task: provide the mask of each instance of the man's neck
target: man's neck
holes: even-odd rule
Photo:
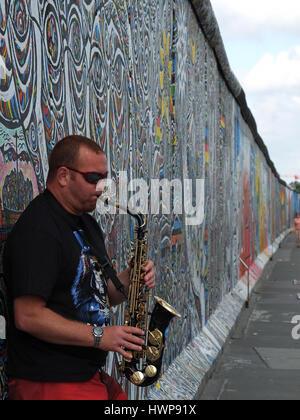
[[[63,192],[56,188],[55,187],[55,186],[50,183],[47,183],[47,188],[59,203],[67,212],[73,215],[78,216],[82,216],[82,212],[77,211],[68,201],[66,198],[65,194],[61,193]]]

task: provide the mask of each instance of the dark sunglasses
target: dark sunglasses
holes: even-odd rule
[[[81,174],[88,183],[93,184],[98,184],[98,182],[102,180],[107,179],[108,173],[108,172],[104,174],[92,172],[82,172],[72,168],[66,167],[67,169],[75,172]]]

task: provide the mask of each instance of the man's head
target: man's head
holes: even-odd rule
[[[61,140],[54,148],[50,157],[47,184],[48,189],[53,193],[63,207],[72,214],[80,215],[86,212],[90,212],[94,210],[96,206],[97,200],[101,192],[97,191],[96,187],[99,181],[106,178],[107,174],[107,161],[104,153],[100,147],[92,140],[85,137],[77,136],[73,135]]]

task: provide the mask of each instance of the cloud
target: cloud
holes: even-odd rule
[[[258,131],[267,147],[272,161],[273,161],[278,172],[282,176],[289,174],[300,174],[300,151],[299,147],[300,129],[299,119],[300,111],[300,100],[296,101],[286,93],[281,92],[275,93],[266,93],[257,95],[249,94],[247,99],[250,106],[258,127]]]
[[[271,158],[279,174],[300,174],[300,150],[299,146],[300,130],[300,47],[299,39],[300,33],[300,13],[299,0],[211,0],[226,48],[229,53],[230,63],[246,93],[248,105],[257,123],[258,131],[267,147]]]
[[[300,151],[299,147],[300,131],[299,117],[300,113],[300,46],[294,46],[285,51],[275,54],[266,53],[259,61],[247,74],[242,83],[247,93],[247,101],[257,123],[258,130],[270,152],[271,159],[273,160],[278,171],[282,175],[291,173],[300,174]]]
[[[275,55],[268,53],[266,53],[250,71],[243,80],[243,84],[248,92],[265,92],[269,91],[276,92],[284,90],[295,94],[300,94],[300,45],[289,48],[287,51],[283,51]]]
[[[235,36],[254,35],[259,36],[258,31],[269,29],[277,30],[287,33],[300,34],[300,13],[299,0],[253,0],[249,1],[241,0],[211,0],[212,5],[220,25],[229,36]]]

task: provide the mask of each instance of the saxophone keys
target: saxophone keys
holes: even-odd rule
[[[147,376],[147,377],[152,378],[156,376],[157,374],[157,368],[155,366],[151,365],[150,365],[146,368],[145,372]]]
[[[133,352],[133,359],[135,360],[139,360],[142,356],[143,353],[141,352]]]
[[[161,331],[157,329],[149,333],[149,343],[154,346],[160,346],[162,344],[163,340],[163,335]]]
[[[130,378],[130,382],[137,386],[141,385],[144,381],[145,380],[145,376],[142,372],[138,371],[137,370]]]
[[[162,352],[161,349],[158,348],[153,346],[148,346],[147,348],[146,357],[147,355],[147,360],[153,363],[154,362],[156,362],[160,357]]]
[[[145,311],[145,305],[146,304],[142,303],[138,306],[139,313],[143,314]]]

